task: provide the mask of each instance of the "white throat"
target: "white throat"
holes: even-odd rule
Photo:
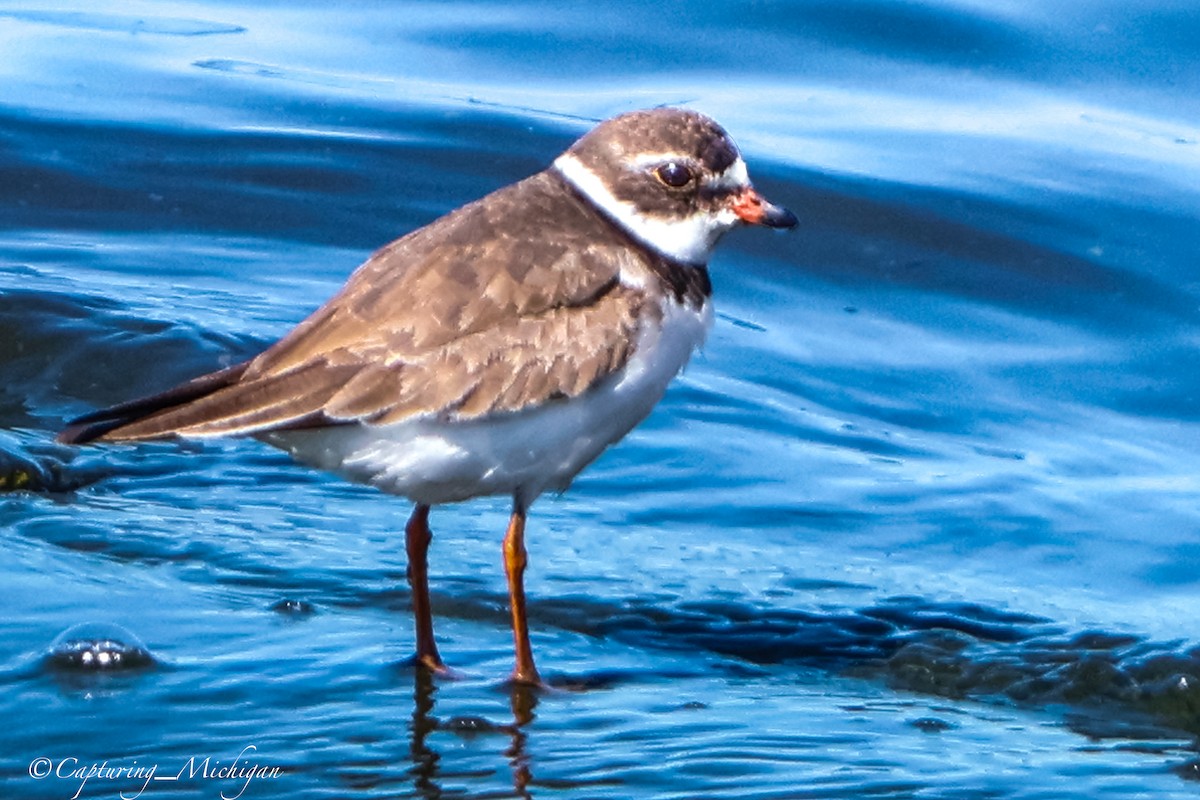
[[[730,210],[722,210],[716,215],[700,213],[681,219],[665,219],[649,217],[639,211],[633,203],[616,198],[600,178],[570,153],[565,153],[556,159],[553,165],[563,178],[605,214],[636,239],[665,256],[686,264],[705,265],[722,235],[738,224],[738,217]]]

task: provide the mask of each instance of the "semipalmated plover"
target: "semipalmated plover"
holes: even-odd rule
[[[797,223],[793,214],[764,200],[751,185],[741,154],[721,125],[694,111],[660,108],[623,114],[598,125],[541,172],[471,203],[383,247],[358,268],[335,296],[259,356],[168,390],[78,418],[58,438],[69,443],[251,435],[285,450],[300,461],[404,497],[416,504],[405,530],[418,662],[435,671],[446,671],[434,639],[426,569],[430,506],[487,495],[511,495],[514,504],[503,547],[516,652],[515,681],[539,683],[529,642],[523,585],[525,511],[544,490],[564,490],[577,473],[646,417],[705,336],[712,318],[707,262],[722,235],[741,223],[787,229]]]

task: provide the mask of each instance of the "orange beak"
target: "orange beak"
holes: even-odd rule
[[[730,207],[744,223],[784,229],[791,228],[798,224],[798,219],[793,213],[782,207],[774,205],[767,201],[752,187],[746,187],[733,197]]]

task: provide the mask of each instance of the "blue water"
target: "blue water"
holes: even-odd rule
[[[6,797],[113,798],[143,786],[132,770],[157,769],[142,797],[247,797],[1193,798],[1200,769],[1200,490],[1195,455],[1200,446],[1200,122],[1200,8],[1186,2],[762,2],[569,5],[550,3],[197,3],[14,3],[0,7],[0,704],[0,775]],[[431,683],[404,663],[413,646],[401,535],[406,503],[302,468],[256,442],[68,448],[51,443],[64,419],[253,355],[322,302],[372,249],[460,204],[541,168],[597,119],[666,102],[712,113],[739,141],[762,192],[802,218],[792,235],[731,234],[712,266],[720,315],[707,345],[652,417],[559,497],[535,504],[529,524],[531,621],[538,663],[560,692],[533,694],[504,685],[512,657],[499,548],[507,504],[486,500],[435,510],[430,579],[441,651],[462,676]],[[280,770],[251,780],[194,775],[204,760]],[[80,654],[128,653],[130,669],[95,670]],[[71,772],[104,762],[127,773],[81,779]]]

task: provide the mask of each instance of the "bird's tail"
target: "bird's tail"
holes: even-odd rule
[[[250,362],[244,362],[227,368],[201,376],[161,393],[127,402],[81,416],[69,422],[67,427],[58,435],[57,441],[66,444],[82,444],[99,439],[122,440],[168,438],[173,432],[144,426],[134,427],[149,420],[160,417],[180,407],[210,395],[237,382]]]

